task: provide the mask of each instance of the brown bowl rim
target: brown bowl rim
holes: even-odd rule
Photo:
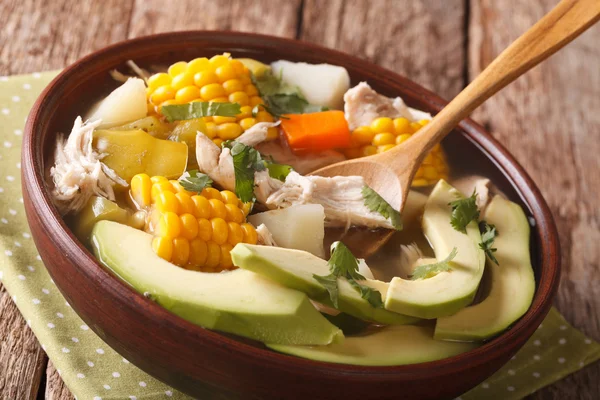
[[[502,334],[473,350],[445,359],[416,364],[396,366],[364,366],[329,363],[305,359],[255,347],[193,324],[171,313],[135,291],[100,265],[93,255],[76,239],[50,200],[49,192],[39,171],[43,161],[42,149],[34,144],[39,135],[40,115],[45,105],[77,72],[107,55],[133,49],[138,44],[150,42],[163,45],[172,40],[213,38],[234,39],[241,41],[261,42],[270,46],[295,46],[304,50],[334,56],[342,66],[353,64],[368,66],[380,81],[391,81],[418,96],[434,110],[439,111],[447,102],[441,97],[400,75],[370,62],[342,52],[299,40],[245,32],[193,30],[163,33],[130,39],[107,46],[84,57],[62,70],[41,93],[31,110],[24,129],[22,153],[22,164],[23,186],[28,185],[32,202],[60,248],[72,252],[65,255],[80,265],[88,279],[102,279],[109,290],[117,294],[124,301],[135,299],[139,303],[145,303],[146,307],[138,307],[148,320],[163,320],[183,330],[200,335],[212,345],[223,346],[257,360],[289,368],[291,363],[295,368],[310,369],[312,373],[371,376],[384,374],[416,375],[423,372],[432,375],[453,364],[468,364],[477,360],[492,350],[510,346],[533,324],[539,325],[551,307],[560,277],[560,248],[557,230],[550,210],[537,186],[508,150],[479,124],[468,117],[459,124],[459,128],[497,167],[507,178],[534,216],[539,258],[537,262],[544,273],[540,275],[532,305],[523,317]]]

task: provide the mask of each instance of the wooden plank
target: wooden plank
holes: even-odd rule
[[[165,0],[136,0],[134,12],[131,19],[129,37],[133,37],[169,31],[196,30],[230,30],[262,33],[279,36],[295,37],[301,0],[289,0],[276,2],[269,0],[253,0],[249,1],[223,0],[218,1],[206,0],[183,0],[172,2],[165,8]]]
[[[63,0],[43,1],[28,0],[24,1],[6,1],[0,2],[0,69],[0,75],[20,74],[62,68],[89,53],[109,44],[126,38],[128,23],[132,10],[133,0],[97,0],[81,2],[76,0]],[[31,331],[25,324],[20,314],[2,287],[0,294],[0,395],[0,399],[25,399],[36,398],[41,379],[46,369],[47,358]],[[72,397],[56,373],[51,373],[46,380],[46,391],[53,394],[53,399],[68,399]]]
[[[303,11],[304,16],[300,38],[340,50],[367,59],[401,74],[447,98],[451,98],[463,88],[463,72],[465,59],[464,38],[464,0],[439,1],[435,0],[412,0],[408,1],[384,0],[360,1],[362,0],[329,0],[325,2],[318,0],[306,0]]]
[[[27,327],[25,321],[8,293],[0,286],[0,372],[0,399],[36,399],[42,375],[45,369],[47,359],[31,330]]]
[[[45,400],[72,400],[75,399],[64,383],[50,360],[49,360],[46,371],[47,384],[45,390]]]
[[[475,115],[476,119],[489,126],[494,134],[516,157],[536,181],[553,211],[559,230],[563,256],[563,277],[556,304],[570,322],[596,340],[600,340],[600,316],[594,310],[600,309],[600,289],[597,284],[600,280],[600,235],[599,224],[600,162],[598,155],[600,151],[600,77],[598,70],[600,55],[596,45],[600,42],[600,26],[596,26],[541,65],[519,79],[487,102]],[[491,0],[473,0],[471,4],[471,17],[469,33],[469,69],[472,80],[495,56],[548,11],[556,2],[552,0],[529,2],[514,0],[499,2]],[[530,399],[600,399],[600,364],[597,363],[534,395]]]
[[[21,1],[0,1],[0,44],[0,75],[18,74],[62,68],[89,53],[107,45],[126,38],[128,23],[132,8],[132,0],[89,0],[85,1],[69,0],[56,0],[48,1],[25,0]]]

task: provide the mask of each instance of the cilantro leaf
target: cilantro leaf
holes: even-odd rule
[[[478,221],[480,212],[477,207],[476,200],[476,194],[475,190],[470,197],[458,199],[451,202],[449,204],[452,208],[451,220],[450,222],[454,229],[462,233],[466,233],[466,226],[472,221]]]
[[[498,234],[495,225],[488,223],[484,220],[479,223],[479,227],[482,237],[482,241],[479,245],[479,248],[483,250],[487,256],[491,260],[497,265],[500,265],[493,253],[497,251],[497,249],[492,247],[495,239]]]
[[[225,141],[222,146],[230,149],[233,160],[235,177],[235,192],[242,202],[255,201],[254,190],[254,175],[256,171],[263,171],[266,167],[259,152],[252,147],[236,141]]]
[[[442,272],[451,270],[449,263],[456,257],[458,248],[454,247],[448,256],[444,260],[434,263],[425,265],[421,265],[416,268],[410,276],[410,280],[424,279]]]
[[[388,203],[376,192],[371,188],[366,185],[362,189],[362,194],[365,206],[372,212],[376,212],[385,218],[389,219],[395,229],[399,231],[403,229],[400,213],[396,210]]]
[[[197,118],[215,116],[223,116],[230,117],[238,115],[241,111],[241,107],[239,103],[216,102],[190,102],[192,103],[167,105],[161,107],[161,113],[166,117],[169,122],[180,120],[196,119]]]
[[[280,164],[275,163],[271,162],[266,162],[265,164],[269,172],[270,177],[277,179],[281,181],[285,181],[285,180],[288,175],[294,169],[290,165]]]
[[[338,309],[339,288],[337,278],[346,278],[351,285],[360,293],[361,297],[365,299],[374,307],[379,308],[383,308],[383,302],[380,292],[372,288],[357,282],[357,281],[366,279],[358,272],[358,261],[352,253],[343,243],[338,241],[333,243],[331,247],[331,256],[328,262],[331,274],[324,276],[320,276],[313,273],[313,277],[327,289],[332,303]]]
[[[251,75],[252,80],[266,104],[265,110],[274,116],[280,118],[284,114],[296,114],[316,112],[327,110],[327,107],[323,107],[309,104],[299,88],[296,86],[285,83],[280,77],[275,76],[271,71],[267,71],[259,77]]]
[[[196,170],[191,170],[184,173],[179,180],[179,182],[187,191],[194,192],[200,192],[207,187],[211,187],[213,182],[211,178],[207,175]]]

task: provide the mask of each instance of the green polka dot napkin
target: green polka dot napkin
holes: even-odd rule
[[[110,348],[88,328],[70,307],[51,280],[33,244],[25,218],[20,185],[20,154],[22,130],[30,108],[41,91],[57,72],[47,72],[15,77],[0,77],[0,278],[66,384],[78,400],[119,399],[190,399],[182,394],[142,372]],[[492,399],[512,400],[521,398],[571,373],[600,358],[600,345],[569,325],[554,308],[526,346],[504,368],[473,390],[461,396],[461,400]]]

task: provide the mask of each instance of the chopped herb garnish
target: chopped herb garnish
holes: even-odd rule
[[[454,229],[463,233],[466,233],[466,226],[472,221],[477,221],[479,218],[479,211],[476,202],[476,194],[475,190],[470,197],[458,199],[451,202],[449,204],[452,208],[451,220],[450,222]]]
[[[330,274],[325,276],[320,276],[313,273],[313,277],[327,289],[332,303],[338,309],[339,288],[338,285],[338,278],[345,278],[360,294],[362,298],[367,300],[374,308],[383,308],[383,302],[380,292],[372,288],[357,282],[357,281],[366,279],[358,272],[358,261],[352,253],[343,243],[338,241],[333,243],[331,247],[331,256],[328,262],[330,270]]]
[[[254,191],[254,175],[256,171],[261,171],[265,169],[265,164],[259,152],[252,147],[236,141],[227,141],[223,143],[223,147],[229,148],[233,159],[235,178],[235,192],[242,202],[249,202],[255,200]]]
[[[211,178],[207,175],[196,170],[191,170],[184,173],[179,180],[179,182],[185,190],[192,192],[196,192],[200,193],[203,189],[207,187],[211,187],[213,182]]]
[[[386,219],[389,219],[393,226],[397,231],[402,230],[402,223],[400,213],[396,210],[388,203],[376,192],[371,188],[366,185],[362,189],[362,194],[365,206],[372,212],[377,212]]]
[[[288,175],[293,169],[290,165],[280,164],[269,162],[264,162],[269,172],[270,177],[281,181],[285,181],[285,180]]]
[[[276,112],[271,109],[271,108],[264,104],[258,104],[253,108],[251,112],[253,117],[257,117],[259,111],[260,112],[262,107],[262,109],[263,109],[270,114],[275,118],[282,119],[290,119],[290,118],[284,115],[276,113]]]
[[[451,270],[449,263],[456,257],[458,248],[454,247],[448,256],[443,260],[432,264],[422,265],[418,266],[413,272],[410,276],[410,280],[425,279],[439,273]]]
[[[318,106],[309,104],[299,88],[296,86],[287,84],[281,78],[281,74],[278,78],[271,71],[267,71],[259,77],[252,75],[252,80],[266,104],[265,110],[277,118],[281,118],[283,114],[296,114],[316,112],[327,110],[327,107]]]
[[[493,253],[497,251],[497,249],[492,247],[495,239],[498,234],[496,227],[492,224],[489,224],[484,220],[479,223],[479,229],[481,233],[482,237],[482,241],[479,245],[480,249],[484,250],[484,251],[488,258],[498,265],[500,264]]]
[[[161,113],[166,117],[169,122],[215,116],[233,117],[241,113],[241,107],[239,103],[216,102],[190,102],[192,103],[167,105],[161,107]]]

